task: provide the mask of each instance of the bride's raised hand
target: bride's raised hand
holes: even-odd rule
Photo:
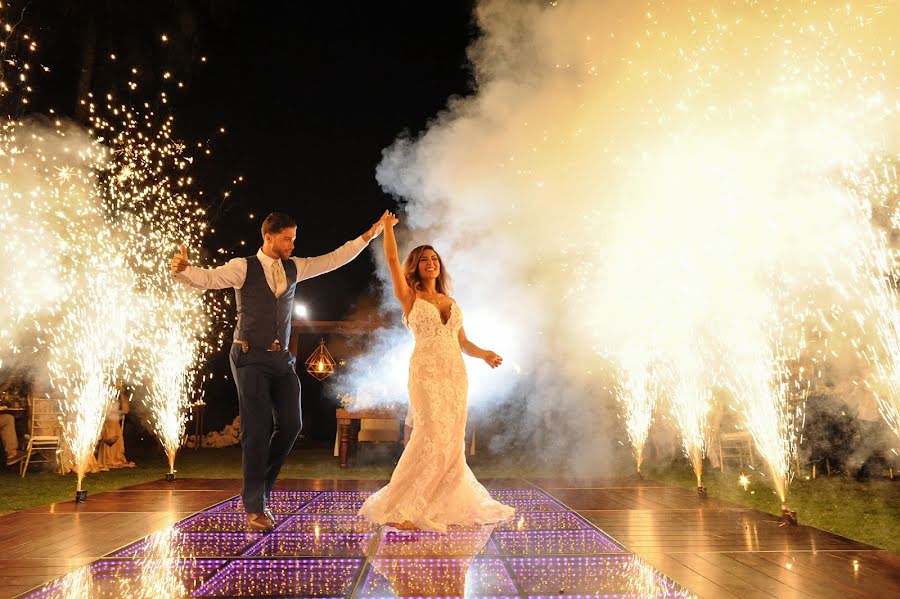
[[[396,215],[387,210],[382,218],[382,223],[383,221],[385,227],[392,227],[398,224],[399,220]]]

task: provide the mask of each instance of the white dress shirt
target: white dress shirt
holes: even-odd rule
[[[247,266],[247,258],[234,258],[222,266],[211,269],[206,269],[190,266],[183,271],[174,275],[176,280],[195,288],[206,289],[241,288],[246,280]],[[332,271],[352,261],[368,245],[361,236],[346,243],[339,248],[325,255],[309,258],[292,256],[290,259],[296,264],[298,282]],[[274,259],[268,256],[260,249],[256,255],[262,266],[267,283],[275,294],[276,289],[273,268]]]

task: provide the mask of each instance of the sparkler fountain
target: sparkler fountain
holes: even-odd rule
[[[63,425],[63,436],[67,445],[72,467],[77,477],[76,498],[82,502],[86,497],[82,483],[100,436],[110,398],[116,396],[115,381],[122,375],[126,345],[123,332],[128,330],[128,299],[122,288],[116,289],[117,282],[108,277],[98,277],[93,281],[100,293],[85,292],[83,299],[69,306],[61,321],[51,349],[49,367],[56,388],[60,390],[64,398],[60,403]],[[114,273],[111,277],[117,277],[122,273]],[[63,339],[64,334],[70,341]]]
[[[726,384],[731,390],[736,408],[753,440],[755,449],[766,463],[772,484],[781,502],[783,524],[796,524],[796,514],[787,507],[788,488],[793,477],[800,429],[803,421],[803,408],[806,390],[803,384],[803,373],[799,368],[793,369],[802,344],[796,344],[793,350],[787,350],[784,325],[773,318],[763,330],[755,327],[753,332],[745,328],[738,334],[742,336],[742,343],[732,343],[727,358],[731,368]]]
[[[168,264],[174,249],[181,245],[199,246],[207,224],[200,220],[206,212],[187,191],[191,182],[187,170],[192,158],[184,154],[184,146],[172,137],[174,118],[169,116],[156,126],[157,115],[151,111],[143,114],[124,105],[115,106],[110,98],[105,117],[95,116],[90,119],[99,136],[114,148],[115,166],[104,182],[109,203],[116,206],[117,227],[127,231],[125,252],[135,273],[135,297],[141,308],[135,323],[136,337],[143,342],[133,347],[131,355],[136,377],[147,387],[146,402],[149,426],[164,448],[169,464],[166,480],[175,480],[175,461],[191,403],[203,395],[197,383],[199,366],[210,348],[207,338],[209,323],[221,310],[221,304],[214,298],[173,282]],[[132,135],[139,125],[153,134]]]
[[[171,482],[175,480],[175,461],[185,426],[191,401],[198,393],[193,385],[195,378],[194,369],[199,352],[196,338],[186,337],[179,321],[160,325],[153,330],[154,336],[147,341],[153,344],[153,349],[148,357],[147,372],[148,389],[147,398],[153,431],[164,448],[168,461],[169,469],[165,479]]]
[[[698,494],[699,498],[707,498],[707,492],[702,482],[703,468],[703,460],[707,456],[709,444],[709,428],[708,419],[713,403],[712,391],[704,381],[704,371],[698,357],[698,350],[690,347],[678,354],[679,359],[673,366],[670,401],[672,414],[679,428],[683,450],[690,462],[696,478]]]
[[[657,401],[658,393],[654,380],[654,365],[648,361],[649,351],[645,350],[636,355],[633,353],[624,355],[619,361],[619,369],[616,398],[623,411],[623,418],[635,461],[637,477],[642,478],[641,468],[643,463],[643,454]]]

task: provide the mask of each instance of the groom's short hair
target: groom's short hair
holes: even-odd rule
[[[292,216],[280,212],[271,212],[264,220],[261,227],[261,232],[263,236],[268,233],[275,234],[286,228],[291,228],[296,227],[296,223]]]

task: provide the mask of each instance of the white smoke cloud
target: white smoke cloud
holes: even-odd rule
[[[896,155],[899,63],[891,41],[900,23],[899,6],[855,7],[837,2],[769,6],[754,2],[652,4],[575,1],[545,3],[491,0],[479,3],[475,13],[482,32],[469,54],[477,85],[473,96],[453,99],[418,138],[400,137],[385,153],[376,175],[383,188],[403,200],[401,253],[422,242],[435,245],[453,275],[469,338],[504,355],[508,363],[497,373],[470,364],[472,405],[485,407],[522,400],[534,418],[522,423],[523,434],[550,427],[560,456],[576,454],[564,439],[576,439],[581,456],[603,451],[610,429],[607,357],[660,352],[675,361],[701,342],[712,356],[702,367],[724,378],[752,379],[769,353],[773,329],[791,344],[802,332],[792,329],[843,300],[849,312],[860,298],[840,297],[855,268],[853,256],[863,235],[849,214],[852,198],[836,181],[874,156]],[[602,439],[592,450],[587,439]]]

